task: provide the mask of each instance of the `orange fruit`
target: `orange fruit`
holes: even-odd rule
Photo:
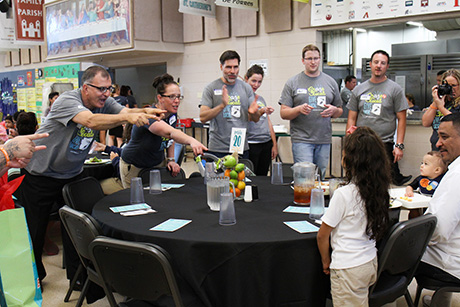
[[[226,169],[224,175],[226,177],[230,178],[230,175],[231,169]]]
[[[242,171],[238,173],[238,178],[237,176],[238,181],[243,181],[245,177],[245,173],[246,172]]]
[[[235,188],[235,196],[238,197],[241,195],[241,190],[237,188]]]

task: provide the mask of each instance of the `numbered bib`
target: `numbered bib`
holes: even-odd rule
[[[231,153],[237,151],[239,154],[243,154],[246,135],[246,128],[232,128],[229,151]]]

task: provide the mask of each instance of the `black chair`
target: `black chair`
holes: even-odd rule
[[[103,286],[107,296],[112,298],[109,300],[115,302],[112,292],[113,290],[122,295],[138,300],[151,301],[155,301],[164,295],[172,297],[175,306],[183,306],[182,300],[172,268],[169,262],[167,252],[158,246],[151,244],[124,241],[105,237],[99,237],[90,244],[89,249],[97,271],[104,282]],[[111,304],[112,307],[118,306]]]
[[[98,236],[102,235],[101,229],[98,223],[87,213],[78,211],[73,209],[68,206],[64,206],[59,211],[61,218],[61,220],[65,227],[77,252],[83,266],[87,272],[87,278],[84,283],[81,293],[77,302],[76,307],[80,307],[82,304],[89,287],[90,281],[94,282],[103,288],[103,283],[93,266],[89,250],[90,243]],[[113,297],[108,297],[109,301],[112,306],[112,301]],[[68,292],[65,302],[67,302],[70,296]],[[73,289],[72,284],[70,289]],[[79,272],[75,275],[78,276]]]
[[[167,168],[168,167],[161,167],[157,168],[150,168],[142,169],[137,176],[142,178],[142,182],[144,186],[148,186],[150,181],[150,171],[154,169],[156,169],[160,170],[161,178],[162,183],[169,182],[171,182],[181,180],[185,180],[186,176],[184,170],[180,168],[180,172],[176,175],[178,176],[173,177],[171,173]]]
[[[63,197],[66,204],[70,207],[76,210],[90,214],[95,204],[105,196],[103,192],[102,188],[99,182],[96,178],[92,177],[86,177],[67,184],[63,188]]]
[[[378,271],[376,283],[370,287],[369,294],[369,306],[380,306],[394,301],[398,298],[404,295],[408,306],[414,306],[407,288],[411,281],[428,243],[435,228],[437,220],[435,216],[431,215],[424,215],[417,218],[395,224],[390,230],[387,236],[381,243],[378,253]]]
[[[422,290],[425,289],[433,290],[435,291],[432,296],[431,303],[432,306],[439,306],[438,299],[442,293],[447,292],[460,292],[460,284],[456,283],[450,283],[444,282],[430,278],[426,276],[416,276],[417,286],[415,302],[415,306],[417,306],[420,299]]]

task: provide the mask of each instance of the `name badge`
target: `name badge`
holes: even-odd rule
[[[243,154],[246,135],[246,128],[232,128],[232,132],[231,134],[229,152],[232,153],[236,151],[240,154]]]
[[[296,90],[296,94],[307,94],[307,89],[301,88],[300,88]]]
[[[360,100],[365,100],[366,101],[370,99],[370,95],[368,94],[364,94],[360,96]]]
[[[222,89],[214,89],[214,95],[218,96],[222,96]]]

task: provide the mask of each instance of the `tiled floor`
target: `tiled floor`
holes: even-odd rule
[[[44,281],[43,306],[62,307],[75,306],[80,292],[75,292],[72,294],[70,302],[64,303],[63,301],[70,282],[66,279],[65,272],[61,267],[62,265],[62,246],[60,246],[61,251],[58,255],[52,256],[44,256],[43,258],[48,274]],[[186,163],[183,164],[183,168],[187,175],[198,170],[194,161],[189,158]],[[102,299],[90,305],[90,306],[95,307],[109,306],[107,299]],[[395,306],[400,307],[407,306],[403,297],[401,297],[394,303],[386,306]],[[460,307],[460,294],[454,294],[452,306]],[[410,292],[413,298],[415,297],[415,292],[416,284],[414,280],[410,286]],[[59,231],[54,230],[54,241],[60,241]],[[401,219],[407,219],[407,211],[402,210]],[[424,291],[423,294],[428,294],[432,291]],[[85,300],[83,306],[88,306]],[[421,302],[418,306],[422,306]],[[121,299],[119,296],[117,299]]]

